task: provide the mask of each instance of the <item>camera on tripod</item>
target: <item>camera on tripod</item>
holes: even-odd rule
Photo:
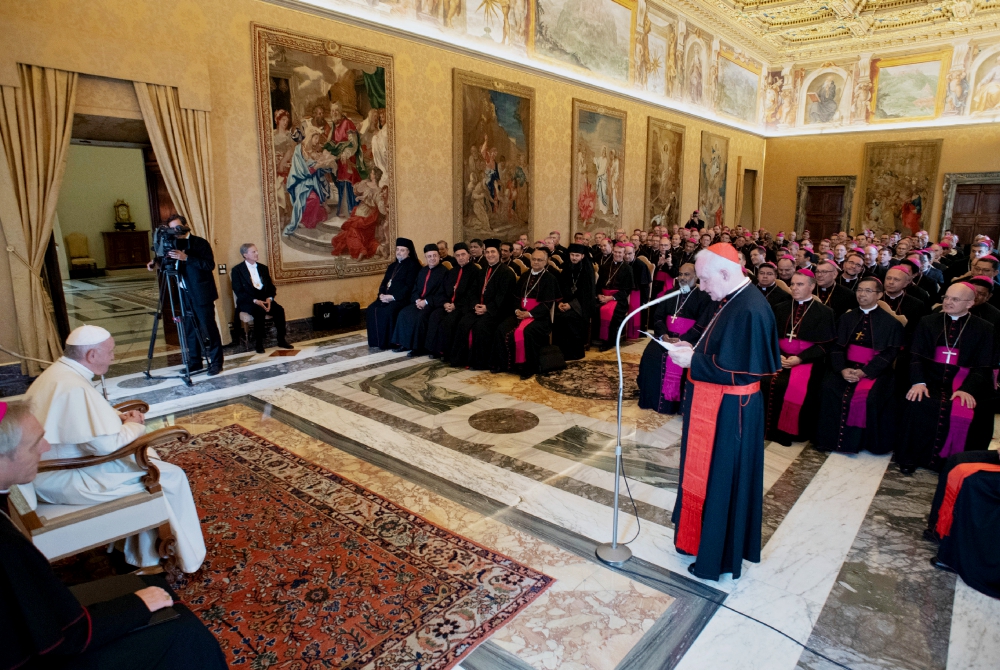
[[[182,225],[175,226],[161,226],[156,229],[153,239],[153,249],[156,262],[162,267],[168,266],[175,267],[177,261],[168,256],[169,252],[178,249],[177,241],[184,235],[191,231],[189,227]]]

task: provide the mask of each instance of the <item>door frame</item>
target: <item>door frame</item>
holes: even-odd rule
[[[943,191],[944,197],[940,230],[938,237],[951,229],[954,203],[958,184],[1000,184],[1000,172],[977,172],[975,173],[944,173]]]
[[[809,176],[797,178],[797,191],[795,229],[798,236],[801,236],[804,230],[806,219],[806,205],[809,186],[845,186],[843,206],[840,231],[849,233],[851,228],[851,219],[853,208],[853,201],[857,183],[857,175],[842,175],[840,176]]]

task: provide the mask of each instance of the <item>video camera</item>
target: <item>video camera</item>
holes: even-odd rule
[[[165,225],[158,227],[154,233],[153,242],[153,249],[155,258],[158,264],[162,265],[173,260],[167,257],[169,252],[178,248],[177,242],[180,237],[191,231],[190,228],[182,225],[172,227]]]

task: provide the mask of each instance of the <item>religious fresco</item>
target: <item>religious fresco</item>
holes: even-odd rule
[[[702,130],[700,164],[698,208],[708,225],[723,225],[724,219],[728,161],[728,139]]]
[[[265,214],[268,265],[275,283],[281,283],[382,273],[393,258],[396,233],[392,56],[255,24],[253,28],[254,67]]]
[[[678,47],[677,16],[661,7],[643,2],[638,2],[636,14],[634,57],[632,67],[634,82],[638,88],[668,97],[676,97],[678,93],[676,84],[678,77]]]
[[[897,121],[936,117],[940,115],[943,108],[944,86],[949,61],[947,55],[932,54],[873,61],[873,67],[876,71],[872,104],[873,119],[877,121],[887,120]]]
[[[718,65],[718,79],[716,87],[716,109],[722,113],[752,123],[756,120],[758,92],[760,77],[760,66],[754,63],[743,62],[730,52],[720,51]]]
[[[535,55],[560,61],[575,68],[580,68],[607,78],[624,82],[629,79],[629,63],[633,22],[633,11],[630,5],[611,0],[535,0],[535,16],[533,40],[533,50]]]
[[[806,88],[805,95],[805,106],[803,120],[804,124],[839,124],[844,122],[841,105],[844,95],[846,84],[845,78],[837,72],[825,72],[813,78]]]
[[[685,60],[684,77],[684,99],[699,106],[705,104],[705,79],[707,71],[709,48],[701,39],[695,37],[688,42]]]
[[[622,212],[625,163],[626,125],[626,112],[573,99],[573,130],[572,143],[573,169],[571,176],[571,232],[601,232],[610,233],[622,226]]]
[[[464,0],[465,29],[469,36],[483,38],[500,45],[524,48],[528,41],[528,33],[530,25],[530,0]]]
[[[454,144],[454,239],[491,238],[514,239],[531,232],[533,189],[533,125],[534,89],[464,71],[454,70]]]
[[[647,135],[647,149],[644,227],[658,226],[680,225],[680,213],[685,127],[649,117]]]
[[[896,232],[911,235],[924,228],[929,227],[942,140],[866,143],[862,175],[862,185],[861,228],[874,230],[877,235]]]
[[[990,113],[1000,113],[1000,50],[985,59],[979,66],[975,74],[975,92],[972,99],[971,112],[975,114]]]

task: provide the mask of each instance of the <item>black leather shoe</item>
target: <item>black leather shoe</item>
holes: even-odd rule
[[[521,372],[520,375],[520,379],[523,380],[527,380],[532,378],[535,374],[534,372]]]
[[[395,353],[401,353],[408,350],[405,347],[399,346],[394,348],[391,350]]]
[[[947,572],[951,573],[955,573],[956,571],[945,563],[939,560],[937,556],[933,556],[930,560],[931,565],[937,569]]]
[[[293,345],[289,343],[285,340],[279,340],[277,344],[278,347],[286,349],[293,349],[294,347]]]
[[[901,474],[908,476],[913,475],[915,471],[915,466],[909,465],[902,466],[902,464],[899,469]]]
[[[927,541],[937,544],[940,542],[940,539],[935,531],[929,528],[924,529],[922,536]]]
[[[435,352],[430,352],[427,356],[431,359],[437,359],[439,358],[438,354],[434,353]]]
[[[211,377],[219,375],[222,371],[222,367],[216,368],[212,367],[208,369],[207,375]]]
[[[411,350],[407,353],[407,357],[413,358],[418,356],[422,354],[419,353],[415,350]]]
[[[255,347],[255,350],[257,354],[262,354],[266,352],[265,348],[262,343],[258,343]]]

